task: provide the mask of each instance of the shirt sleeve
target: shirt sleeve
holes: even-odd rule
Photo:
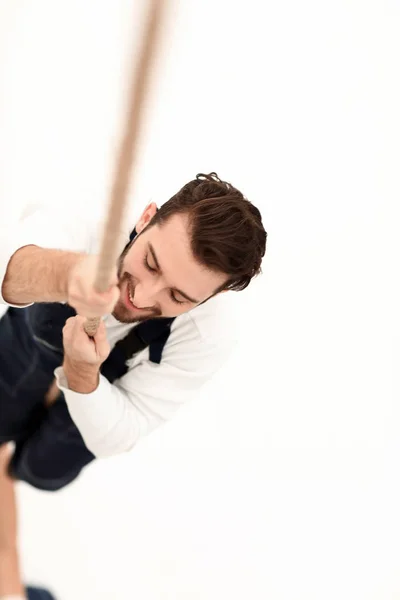
[[[157,364],[145,359],[112,384],[102,374],[96,390],[88,394],[80,394],[68,389],[67,381],[62,367],[58,367],[55,372],[59,387],[64,393],[70,414],[81,434],[89,450],[97,457],[105,457],[129,451],[141,438],[147,435],[174,415],[181,405],[194,398],[202,387],[220,368],[230,356],[233,345],[229,342],[217,344],[194,338],[190,341],[166,345],[161,363]]]
[[[1,293],[4,278],[11,258],[17,250],[27,245],[34,245],[44,248],[50,248],[70,251],[82,252],[89,251],[95,225],[91,227],[87,220],[77,218],[75,214],[63,214],[60,208],[38,205],[30,210],[26,210],[18,221],[0,225],[0,304],[19,308],[23,308],[32,304],[16,305],[7,303]]]

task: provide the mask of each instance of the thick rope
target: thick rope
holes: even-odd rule
[[[104,292],[109,288],[112,271],[117,262],[119,250],[118,243],[118,233],[125,214],[132,170],[134,166],[145,106],[158,43],[160,38],[162,21],[165,10],[166,0],[151,0],[138,63],[132,79],[129,95],[127,116],[118,156],[112,190],[109,202],[107,221],[104,228],[98,268],[94,286],[97,292]],[[84,327],[87,334],[93,337],[96,332],[101,318],[93,318],[87,320]]]
[[[150,0],[150,4],[138,62],[133,74],[128,99],[128,107],[126,119],[116,164],[114,179],[108,207],[107,219],[104,227],[98,268],[94,285],[96,291],[102,293],[109,288],[113,268],[117,263],[120,251],[118,244],[121,226],[126,211],[128,194],[133,168],[135,163],[140,131],[143,121],[143,116],[158,45],[160,40],[163,21],[165,17],[167,0]],[[53,404],[60,392],[55,379],[44,397],[47,405]],[[100,318],[87,319],[84,327],[86,333],[91,336],[95,335],[100,322]]]

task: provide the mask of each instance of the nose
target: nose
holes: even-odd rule
[[[157,296],[160,291],[160,285],[156,282],[152,282],[137,282],[135,287],[134,298],[134,304],[139,308],[145,309],[148,308],[153,308],[157,302]]]

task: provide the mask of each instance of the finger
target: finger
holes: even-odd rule
[[[111,276],[110,279],[110,284],[108,289],[110,289],[114,286],[118,284],[118,275],[116,270]]]
[[[62,330],[64,334],[65,333],[68,333],[73,327],[73,323],[68,319],[65,324]]]
[[[86,322],[86,317],[78,314],[74,317],[73,318],[75,323],[79,323],[77,324],[82,325]]]
[[[97,354],[102,360],[103,361],[107,358],[110,352],[110,347],[107,340],[105,339],[101,339],[103,340],[99,340],[96,344],[96,348]]]
[[[94,341],[96,345],[97,354],[104,360],[108,355],[110,351],[110,346],[107,337],[106,328],[104,322],[101,322],[97,331],[94,338]]]
[[[103,340],[106,336],[106,327],[104,321],[101,320],[99,324],[98,328],[94,336],[95,342]]]

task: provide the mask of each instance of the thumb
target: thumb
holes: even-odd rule
[[[98,326],[97,330],[94,337],[95,340],[101,340],[105,338],[106,336],[106,327],[104,321],[101,319]]]
[[[105,323],[102,320],[94,337],[94,339],[96,346],[97,353],[101,357],[102,361],[106,360],[110,352],[110,347],[107,338]]]

